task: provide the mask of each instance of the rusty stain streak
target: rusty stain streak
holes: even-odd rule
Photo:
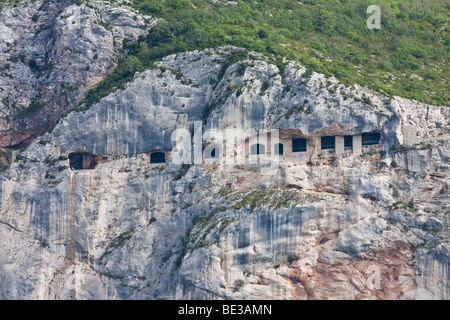
[[[87,200],[89,204],[90,201],[90,197],[92,189],[92,175],[93,171],[90,171],[89,174],[89,182],[88,193]]]
[[[69,249],[70,255],[70,260],[71,264],[73,264],[75,260],[75,237],[74,232],[75,234],[74,227],[74,223],[75,203],[75,174],[72,174],[71,191],[71,197],[70,218],[70,240],[69,245],[70,245]]]

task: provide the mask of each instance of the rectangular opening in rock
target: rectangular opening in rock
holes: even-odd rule
[[[155,152],[150,155],[150,162],[151,164],[164,163],[166,162],[165,157],[165,153],[163,152]]]
[[[322,150],[329,149],[334,149],[335,147],[335,136],[325,136],[321,137],[321,148]]]
[[[347,135],[345,136],[344,137],[344,146],[345,148],[349,148],[349,149],[353,148],[353,136],[351,135]]]
[[[362,145],[365,146],[371,145],[375,145],[379,144],[380,138],[380,133],[376,132],[371,132],[369,133],[363,133],[362,136]]]
[[[292,139],[292,152],[303,152],[307,151],[307,140],[305,139],[298,138],[296,139]]]

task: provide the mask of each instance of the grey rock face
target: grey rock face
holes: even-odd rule
[[[12,8],[6,8],[0,14],[0,49],[2,53],[0,59],[0,146],[11,146],[29,141],[45,132],[54,125],[61,115],[80,101],[88,91],[106,77],[116,65],[124,38],[134,40],[140,35],[145,35],[155,22],[127,9],[110,7],[102,2],[92,1],[90,5],[76,6],[67,1],[52,1],[40,0]]]
[[[320,74],[304,77],[305,68],[288,60],[284,74],[262,56],[252,52],[244,62],[227,65],[227,58],[239,48],[226,47],[170,56],[161,61],[158,68],[138,74],[126,88],[111,94],[85,112],[69,113],[53,130],[32,143],[0,178],[0,297],[36,299],[397,299],[448,299],[449,226],[449,109],[396,98],[390,100],[359,86],[349,88]],[[381,145],[363,148],[361,154],[346,153],[340,156],[324,152],[311,158],[293,155],[281,157],[279,170],[272,176],[262,175],[258,165],[203,164],[184,166],[175,164],[170,153],[166,164],[150,164],[150,153],[154,150],[173,151],[171,136],[176,127],[192,130],[195,121],[202,121],[204,130],[214,128],[296,129],[311,139],[325,135],[343,135],[374,131],[381,132]],[[93,170],[70,170],[68,157],[69,152],[82,150],[100,156],[101,162]],[[405,125],[417,127],[416,142],[403,148]]]

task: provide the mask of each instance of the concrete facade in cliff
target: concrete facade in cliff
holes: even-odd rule
[[[73,112],[62,118],[53,131],[42,136],[20,153],[21,158],[0,175],[0,298],[61,299],[449,299],[449,227],[450,112],[448,108],[426,105],[397,97],[391,100],[361,87],[348,87],[316,73],[304,78],[305,67],[288,60],[283,73],[265,57],[250,52],[246,60],[227,66],[223,77],[218,77],[227,57],[240,48],[226,47],[167,56],[156,68],[136,75],[124,90],[117,90],[84,112]],[[173,131],[184,127],[190,133],[189,140],[195,139],[194,124],[201,121],[202,131],[234,129],[278,130],[283,149],[277,174],[269,176],[261,174],[261,163],[236,165],[214,163],[174,164]],[[83,170],[71,169],[69,154],[81,154]],[[83,153],[99,159],[94,167],[85,165]],[[380,134],[379,144],[371,144],[365,133]],[[415,143],[411,143],[407,127],[413,125],[416,129]],[[265,151],[271,155],[275,150],[269,138]],[[379,287],[369,281],[379,275]],[[334,140],[334,149],[321,149]],[[217,142],[202,140],[203,147]],[[370,98],[371,104],[363,103],[361,97]],[[246,149],[251,154],[251,136]],[[336,137],[332,141],[321,137]]]

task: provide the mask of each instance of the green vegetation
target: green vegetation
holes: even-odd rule
[[[230,207],[230,209],[238,210],[242,208],[250,208],[252,211],[256,208],[262,205],[266,205],[269,209],[273,210],[277,210],[281,208],[294,208],[297,204],[302,203],[306,200],[309,201],[319,201],[320,199],[314,196],[294,191],[266,190],[256,190],[245,194],[241,194],[241,196],[235,204]],[[224,210],[223,208],[220,210]]]
[[[228,210],[224,207],[220,207],[223,209],[218,210],[214,210],[206,216],[202,216],[198,215],[194,216],[193,221],[193,227],[189,233],[189,235],[183,239],[183,244],[190,242],[194,245],[189,248],[189,250],[194,250],[197,248],[207,247],[214,244],[216,242],[207,242],[205,239],[214,229],[219,228],[215,232],[221,233],[225,228],[233,222],[237,220],[237,218],[226,217],[220,216],[216,216],[216,213]],[[182,249],[185,253],[187,252],[186,248]]]
[[[44,146],[48,144],[50,142],[42,139],[39,141],[39,144],[44,145]]]
[[[233,192],[234,191],[230,188],[221,188],[217,194],[217,195],[222,197],[227,195]]]
[[[44,161],[48,166],[54,166],[56,164],[57,160],[49,156],[48,155]]]
[[[181,168],[179,172],[173,179],[175,181],[179,180],[184,177],[186,173],[187,173],[191,166],[191,164],[182,164]]]
[[[194,216],[193,220],[193,224],[196,225],[203,225],[209,222],[214,215],[215,214],[211,213],[207,216],[200,216],[198,215]]]
[[[422,142],[421,141],[419,150],[431,150],[432,148],[431,144],[425,144]]]
[[[219,233],[223,233],[221,232],[229,225],[239,219],[235,218],[225,217],[220,220],[220,224]]]
[[[304,105],[299,105],[289,110],[284,116],[287,119],[289,119],[291,115],[301,113],[299,112],[303,112],[306,114],[311,114],[312,112],[310,108]]]
[[[41,102],[37,102],[40,97],[39,98],[35,98],[35,100],[32,100],[29,106],[19,111],[17,115],[18,118],[24,117],[28,117],[35,114],[39,111],[44,107],[45,107],[45,104]]]
[[[103,22],[97,22],[98,24],[104,28],[109,31],[112,31],[112,27],[109,23]]]
[[[32,72],[37,73],[38,75],[44,72],[51,72],[51,71],[53,68],[53,64],[47,61],[44,65],[40,66],[35,59],[31,59],[28,61],[28,65]],[[38,31],[40,32],[39,29]]]
[[[260,206],[265,206],[271,210],[276,210],[282,208],[293,208],[297,205],[307,202],[315,202],[323,200],[320,197],[306,193],[289,190],[265,189],[251,191],[247,192],[223,188],[215,195],[219,197],[224,197],[228,200],[231,200],[233,204],[217,207],[211,211],[213,213],[224,212],[230,210],[239,210],[243,208],[248,208],[253,210]],[[225,202],[224,198],[221,203]]]
[[[414,207],[414,202],[412,199],[407,203],[400,201],[398,201],[393,204],[393,208],[396,210],[401,209],[406,210],[412,212],[418,211],[418,209]]]
[[[258,93],[262,96],[264,95],[267,90],[270,86],[270,82],[271,81],[267,80],[262,84],[260,93]]]
[[[400,194],[397,188],[394,187],[393,190],[393,197],[399,197],[400,195]]]
[[[109,245],[109,247],[116,248],[122,247],[125,243],[127,240],[131,239],[132,235],[134,232],[134,230],[132,229],[122,233],[112,241],[111,242]]]
[[[187,231],[185,235],[182,239],[182,247],[177,258],[176,263],[177,268],[181,267],[182,261],[187,252],[187,247],[190,241],[190,234],[192,229],[191,229]]]
[[[391,164],[392,167],[394,168],[398,167],[398,162],[397,164],[396,160],[392,159]]]
[[[42,238],[44,239],[41,239],[40,243],[41,247],[46,248],[44,247],[49,247],[49,244],[46,238]]]
[[[203,247],[208,247],[217,243],[211,237],[207,238],[212,232],[215,235],[220,234],[231,224],[239,218],[228,216],[222,213],[231,210],[249,209],[254,212],[257,208],[265,207],[271,210],[276,210],[282,208],[294,208],[297,204],[312,201],[320,201],[321,199],[316,196],[289,190],[263,189],[246,192],[242,191],[231,191],[231,189],[223,188],[215,195],[224,197],[228,200],[233,200],[233,205],[217,207],[206,213],[195,215],[192,221],[193,225],[192,229],[187,232],[183,239],[181,253],[178,259],[177,265],[181,264],[182,257],[188,252]],[[221,199],[219,203],[223,204],[225,199]]]
[[[56,178],[56,176],[47,172],[45,175],[45,179],[52,179],[52,180]]]
[[[224,206],[220,206],[222,207],[215,208],[212,212],[212,213],[216,214],[214,213],[224,212],[228,210],[228,207]]]
[[[449,77],[448,58],[450,41],[447,35],[450,4],[444,0],[375,0],[370,3],[381,7],[381,29],[368,30],[366,23],[369,16],[366,11],[369,4],[365,0],[305,0],[301,2],[294,0],[262,0],[258,1],[238,0],[236,5],[200,0],[133,0],[132,5],[142,13],[163,18],[149,33],[147,37],[142,37],[135,43],[123,43],[128,56],[120,61],[118,66],[105,81],[89,93],[83,102],[88,106],[131,80],[135,72],[153,67],[154,62],[169,54],[191,50],[202,49],[226,45],[234,45],[275,57],[280,61],[281,56],[298,61],[308,68],[307,73],[314,71],[334,76],[347,85],[357,83],[388,95],[397,95],[439,105],[449,105],[448,81]]]
[[[270,201],[270,196],[275,192],[273,191],[257,190],[259,191],[253,191],[244,196],[243,198],[232,206],[232,208],[238,210],[244,207],[248,207],[252,210],[256,208],[258,206],[262,204],[266,204]]]
[[[9,166],[0,162],[0,173],[1,173],[5,172],[8,168]]]

